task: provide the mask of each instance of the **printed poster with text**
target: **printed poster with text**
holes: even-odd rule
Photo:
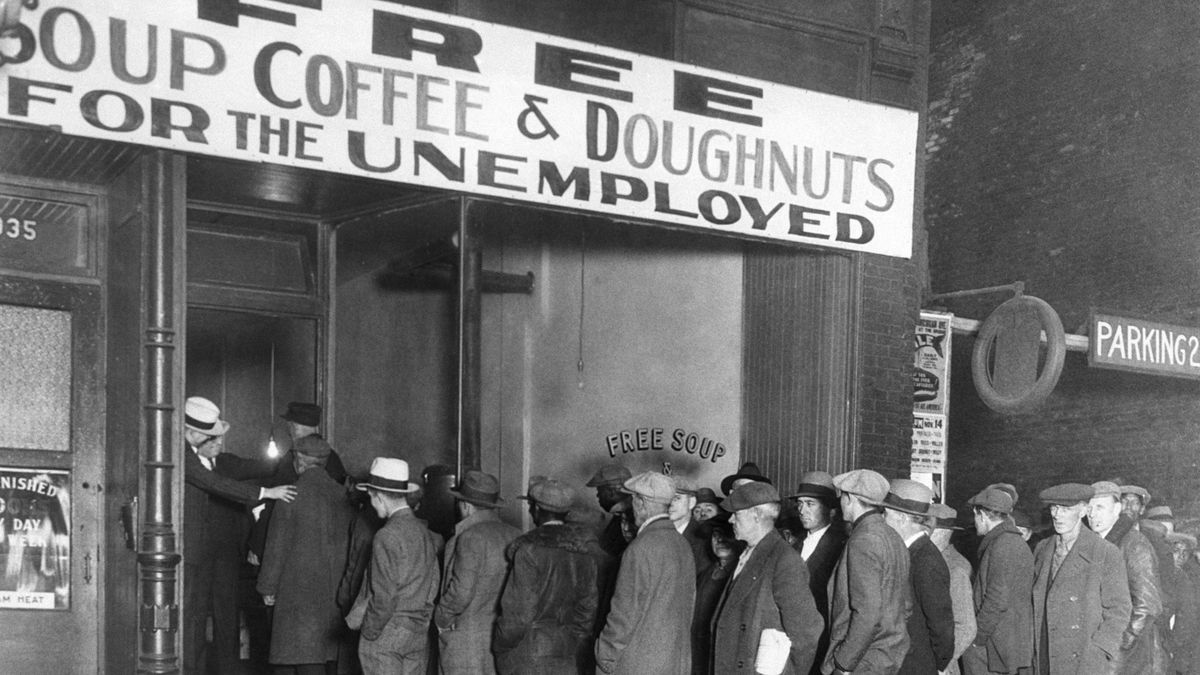
[[[947,427],[949,400],[952,314],[922,311],[915,329],[914,339],[913,404],[914,414],[910,471],[913,478],[931,486],[940,502],[945,490],[945,470],[947,458]]]
[[[69,471],[0,467],[0,554],[0,609],[69,610],[70,551],[70,524]]]

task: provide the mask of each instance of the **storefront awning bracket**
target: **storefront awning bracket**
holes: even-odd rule
[[[1017,281],[1009,284],[934,294],[926,297],[926,305],[938,300],[972,296],[992,293],[1011,292],[1015,298],[1024,294],[1024,282]],[[983,321],[959,316],[954,316],[951,321],[952,331],[956,334],[973,336],[977,334]],[[1087,352],[1089,347],[1089,339],[1087,335],[1081,334],[1065,334],[1065,342],[1067,351]],[[1041,338],[1042,342],[1046,342],[1046,335],[1042,331]]]

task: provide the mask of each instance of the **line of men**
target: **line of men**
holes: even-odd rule
[[[1164,570],[1156,546],[1129,513],[1149,500],[1144,490],[1109,482],[1055,485],[1039,495],[1050,511],[1054,534],[1030,548],[1012,516],[1018,495],[1012,485],[993,484],[968,501],[980,539],[976,571],[949,543],[957,515],[921,483],[860,469],[838,475],[810,471],[794,495],[802,533],[779,522],[783,501],[770,480],[749,463],[723,481],[719,512],[699,507],[719,500],[684,477],[649,472],[633,476],[617,463],[603,468],[588,482],[611,517],[599,528],[574,516],[576,491],[558,479],[532,479],[525,498],[535,527],[525,534],[499,520],[499,481],[485,473],[468,471],[453,491],[460,520],[443,554],[440,539],[414,516],[405,496],[417,490],[402,459],[377,458],[360,489],[383,524],[372,539],[361,586],[348,613],[333,601],[345,567],[349,513],[339,486],[321,471],[332,451],[320,437],[296,443],[295,486],[253,495],[281,500],[264,555],[258,590],[277,608],[271,660],[302,673],[328,672],[340,623],[360,632],[358,654],[363,673],[426,673],[431,657],[429,626],[437,631],[437,662],[441,673],[852,673],[958,673],[1054,673],[1167,673],[1162,576],[1175,568],[1175,555]],[[214,406],[188,418],[212,430],[222,425]],[[1193,620],[1200,615],[1200,598],[1192,595]]]

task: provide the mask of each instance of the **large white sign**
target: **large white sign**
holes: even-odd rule
[[[21,14],[22,28],[0,39],[0,119],[58,127],[66,133],[252,161],[269,162],[805,244],[903,257],[911,256],[917,113],[784,86],[517,29],[412,8],[389,0],[43,0]]]

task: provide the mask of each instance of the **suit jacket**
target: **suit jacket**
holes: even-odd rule
[[[438,562],[438,543],[433,533],[406,507],[391,515],[373,538],[371,557],[357,603],[366,606],[361,628],[362,638],[375,641],[390,622],[401,622],[408,631],[421,632],[427,630],[432,615],[440,578]]]
[[[491,631],[496,617],[498,601],[508,572],[505,552],[510,543],[521,534],[520,530],[501,521],[494,509],[481,509],[456,525],[456,533],[447,544],[441,594],[433,619],[440,630]]]
[[[1115,673],[1122,634],[1128,625],[1131,614],[1131,603],[1123,557],[1119,549],[1084,526],[1053,580],[1051,574],[1054,549],[1059,536],[1055,535],[1039,542],[1035,555],[1035,575],[1032,595],[1035,642],[1034,666],[1037,675],[1108,675]],[[1044,656],[1050,672],[1042,669]]]
[[[809,587],[818,611],[822,618],[822,630],[818,643],[816,657],[810,669],[810,675],[816,675],[820,673],[829,644],[829,583],[845,545],[848,533],[846,524],[839,519],[830,524],[821,536],[816,547],[805,562],[809,577]]]
[[[754,673],[761,632],[769,628],[785,632],[793,643],[783,674],[791,675],[806,675],[814,661],[822,625],[808,585],[808,573],[801,556],[773,529],[755,546],[740,573],[730,579],[726,585],[712,624],[713,656],[713,673]]]
[[[974,643],[985,648],[989,670],[1000,673],[1011,673],[1032,664],[1034,631],[1036,627],[1033,620],[1033,598],[1034,558],[1016,527],[1008,522],[1003,522],[984,535],[979,546],[979,566],[973,585],[973,595],[976,614],[976,635]]]
[[[830,583],[830,646],[821,672],[828,674],[838,668],[860,675],[895,675],[909,648],[909,638],[905,623],[911,611],[910,555],[899,535],[885,523],[878,510],[872,510],[856,520]]]
[[[605,626],[596,642],[595,656],[599,672],[635,675],[690,675],[691,667],[690,623],[694,604],[696,572],[690,548],[668,518],[660,518],[645,525],[626,549],[622,556],[610,609]]]
[[[945,670],[953,656],[954,648],[954,621],[953,608],[950,596],[950,580],[949,571],[944,558],[928,536],[922,534],[910,544],[910,581],[912,588],[913,608],[906,624],[910,638],[910,647],[899,671],[901,675],[928,675]]]
[[[228,533],[228,517],[221,512],[227,514],[229,509],[239,510],[258,501],[261,489],[257,486],[227,477],[205,467],[196,452],[185,443],[183,450],[184,460],[184,518],[183,522],[184,560],[186,564],[209,564],[218,555],[217,551],[227,542],[222,541]]]
[[[268,537],[257,584],[258,593],[276,596],[270,644],[270,662],[276,664],[303,664],[320,663],[337,658],[342,616],[336,602],[336,592],[345,565],[350,522],[354,514],[343,487],[315,466],[296,479],[297,495],[292,503],[280,502]]]

